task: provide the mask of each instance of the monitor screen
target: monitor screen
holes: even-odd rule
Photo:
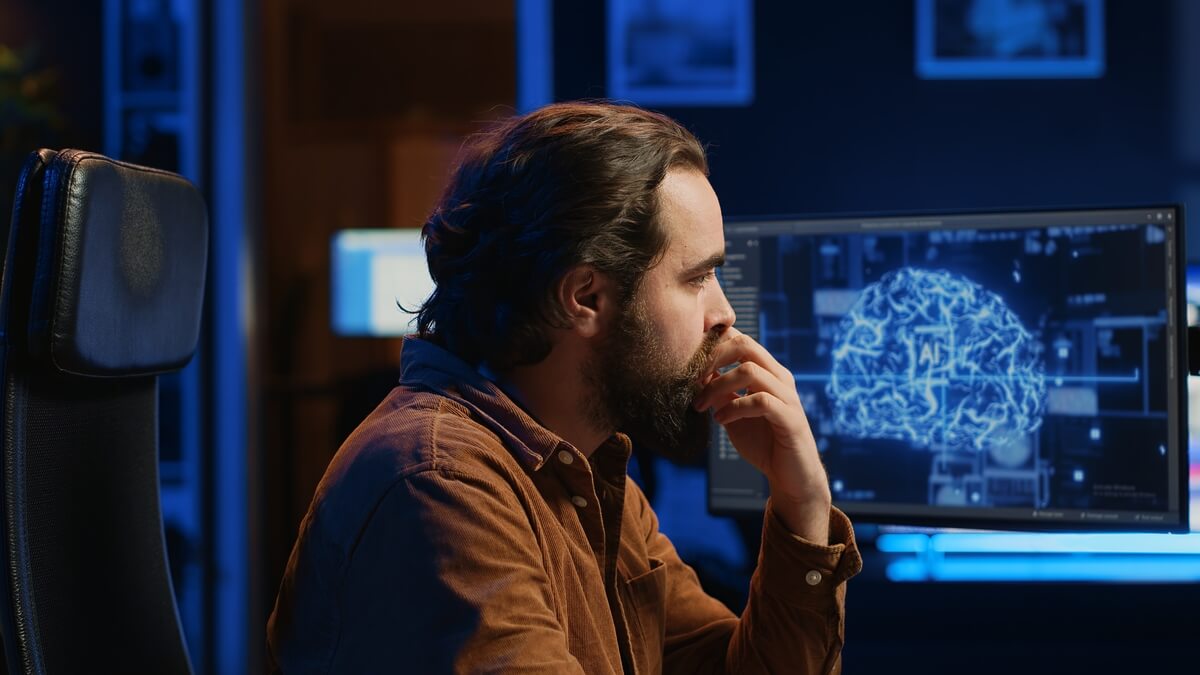
[[[331,321],[334,332],[344,336],[400,336],[415,331],[415,316],[402,310],[416,310],[433,290],[434,284],[429,275],[425,253],[420,238],[420,229],[353,229],[336,232],[331,241]]]
[[[758,339],[794,376],[839,508],[866,521],[989,528],[1183,531],[1187,530],[1186,357],[1182,211],[1176,207],[730,221],[726,225],[726,264],[719,275],[743,331]],[[709,506],[722,513],[762,510],[767,498],[766,479],[740,458],[719,426],[709,449]]]

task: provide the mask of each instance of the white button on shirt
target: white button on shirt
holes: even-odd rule
[[[587,500],[582,497],[578,496],[574,496],[570,499],[574,505],[580,508],[586,508],[588,504]]]
[[[808,585],[813,586],[818,585],[822,579],[822,575],[819,571],[815,570],[809,570],[805,576],[805,580]]]
[[[561,462],[565,464],[570,465],[574,461],[574,457],[569,451],[563,450],[558,453],[558,457]]]

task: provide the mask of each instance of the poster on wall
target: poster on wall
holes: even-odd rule
[[[608,0],[608,58],[607,65],[609,98],[651,106],[745,106],[754,99],[752,0]]]
[[[1105,67],[1103,0],[916,0],[916,74],[925,79],[1046,78],[1097,78],[1103,76]]]

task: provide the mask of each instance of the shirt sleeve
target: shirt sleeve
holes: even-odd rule
[[[830,544],[811,543],[789,532],[776,518],[768,502],[757,567],[751,581],[748,603],[740,618],[703,592],[694,571],[682,562],[667,537],[657,530],[657,522],[648,508],[651,555],[663,559],[668,567],[667,613],[663,673],[787,673],[821,675],[841,672],[841,652],[844,636],[844,604],[847,579],[861,570],[862,564],[849,519],[838,509],[830,508]]]
[[[429,470],[412,475],[397,483],[380,504],[359,538],[343,583],[341,607],[347,608],[331,672],[393,672],[398,668],[419,672],[455,672],[543,674],[582,673],[583,667],[569,651],[566,635],[549,596],[551,585],[525,511],[515,495],[485,480],[442,470]]]

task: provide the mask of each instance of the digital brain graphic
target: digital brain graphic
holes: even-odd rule
[[[860,437],[897,439],[934,450],[980,452],[1034,430],[1041,426],[1045,395],[1041,347],[999,296],[967,278],[949,272],[904,268],[887,273],[877,282],[867,286],[838,326],[834,344],[832,374],[827,388],[839,433]]]

